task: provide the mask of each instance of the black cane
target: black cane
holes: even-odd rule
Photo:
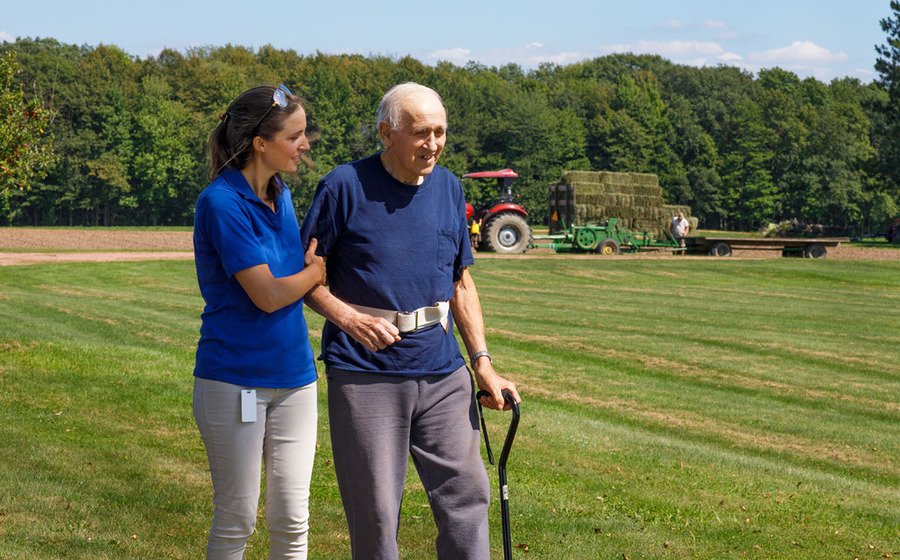
[[[508,489],[506,471],[506,465],[520,418],[519,406],[509,392],[505,390],[502,393],[505,400],[512,408],[512,418],[498,464],[498,469],[504,552],[505,560],[512,560],[512,550],[508,498]],[[479,391],[475,396],[479,411],[479,415],[486,446],[489,463],[494,465],[494,459],[489,441],[480,398],[491,394],[486,391]]]

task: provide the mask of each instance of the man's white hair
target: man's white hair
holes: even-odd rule
[[[401,127],[402,107],[404,102],[411,97],[423,96],[433,96],[443,107],[443,102],[439,94],[432,89],[417,83],[411,82],[406,82],[392,87],[384,94],[377,112],[376,121],[376,129],[380,129],[381,122],[386,122],[391,130],[397,130]]]

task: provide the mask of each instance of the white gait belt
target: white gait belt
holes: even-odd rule
[[[360,313],[383,318],[397,327],[400,333],[414,332],[439,323],[447,333],[448,327],[449,301],[439,302],[432,306],[424,307],[408,312],[401,312],[351,304],[347,304]]]

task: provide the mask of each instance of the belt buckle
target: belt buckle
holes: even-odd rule
[[[405,332],[417,332],[419,328],[419,313],[414,311],[415,312],[398,312],[397,316],[398,318],[398,324],[401,316],[406,317],[415,316],[415,324],[413,330],[402,331]]]

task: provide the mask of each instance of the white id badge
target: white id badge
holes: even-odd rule
[[[245,423],[251,423],[256,422],[257,418],[256,397],[256,389],[245,389],[241,391],[241,421]]]

